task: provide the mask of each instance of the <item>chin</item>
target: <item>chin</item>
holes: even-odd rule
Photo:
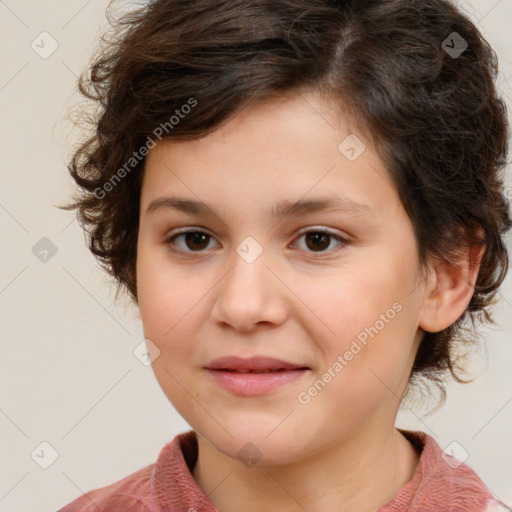
[[[314,453],[314,447],[313,440],[302,439],[297,436],[297,427],[290,430],[279,424],[285,417],[271,423],[255,418],[249,421],[246,416],[245,421],[222,423],[229,433],[220,428],[212,429],[210,425],[202,430],[200,424],[197,428],[193,426],[194,430],[208,441],[215,449],[231,459],[239,461],[249,467],[274,466],[290,464]],[[208,436],[202,433],[208,431]]]

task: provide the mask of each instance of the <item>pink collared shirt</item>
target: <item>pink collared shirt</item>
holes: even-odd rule
[[[197,457],[197,438],[194,430],[178,435],[162,449],[156,462],[133,473],[114,484],[88,492],[62,508],[57,512],[219,512],[195,482],[192,473]],[[380,512],[512,512],[506,506],[494,498],[478,476],[469,466],[445,454],[435,440],[425,433],[400,430],[420,452],[420,459],[412,479],[402,487],[393,500],[381,507]]]

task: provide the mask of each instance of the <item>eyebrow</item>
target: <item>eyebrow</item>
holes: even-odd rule
[[[356,216],[365,216],[374,215],[375,213],[370,207],[364,204],[356,202],[346,197],[325,197],[316,199],[291,201],[284,200],[273,207],[270,212],[270,218],[274,220],[281,220],[288,217],[304,215],[320,211],[336,211],[349,214]],[[202,201],[179,197],[166,196],[157,198],[150,202],[146,210],[146,214],[150,214],[161,209],[171,209],[187,213],[202,215],[217,215],[211,207]]]

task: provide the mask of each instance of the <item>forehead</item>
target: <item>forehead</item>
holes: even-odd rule
[[[283,207],[283,202],[296,201],[300,198],[308,200],[320,197],[342,197],[348,202],[366,204],[372,210],[386,209],[398,198],[382,161],[372,149],[368,139],[357,129],[354,120],[348,115],[344,115],[337,104],[330,102],[314,91],[300,91],[248,105],[215,131],[196,140],[182,141],[165,139],[151,149],[146,159],[142,202],[146,204],[165,193],[189,198],[197,203],[224,205],[235,203],[242,204],[247,208],[265,209],[270,216]]]

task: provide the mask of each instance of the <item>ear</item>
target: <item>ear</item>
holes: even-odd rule
[[[419,327],[427,332],[439,332],[456,322],[466,309],[473,295],[476,282],[482,258],[485,252],[484,246],[473,243],[467,247],[461,248],[455,260],[450,261],[434,259],[431,264],[430,276],[419,318]],[[484,240],[484,235],[480,226],[476,232],[476,239]]]

